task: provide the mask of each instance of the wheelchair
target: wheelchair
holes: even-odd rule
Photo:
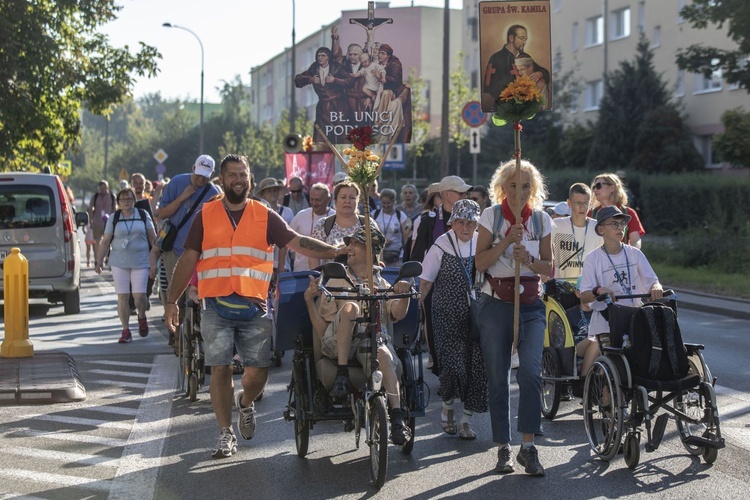
[[[306,271],[283,273],[279,276],[276,301],[277,349],[292,351],[292,376],[288,389],[289,397],[283,418],[294,423],[295,442],[298,457],[304,458],[308,452],[310,432],[317,423],[325,421],[343,421],[345,431],[354,431],[355,445],[359,449],[362,430],[370,452],[370,469],[372,482],[377,489],[383,486],[387,473],[389,436],[388,425],[387,397],[382,382],[382,373],[378,370],[376,333],[373,328],[375,319],[370,316],[370,305],[386,298],[386,290],[378,289],[371,292],[356,287],[337,289],[324,286],[328,278],[347,278],[345,267],[335,262],[323,267],[323,283],[319,286],[324,295],[320,300],[351,299],[363,301],[365,305],[363,318],[370,340],[371,374],[368,378],[357,360],[350,361],[349,374],[352,386],[357,388],[346,401],[334,400],[329,393],[336,374],[336,366],[332,361],[320,356],[320,341],[313,333],[304,298],[304,290],[309,286],[309,276],[319,277],[318,271]],[[421,345],[422,336],[417,300],[412,300],[405,318],[393,325],[392,337],[396,353],[401,365],[400,381],[401,406],[412,437],[400,447],[404,454],[411,453],[414,443],[416,417],[424,416],[428,405],[429,391],[423,377]],[[421,272],[421,264],[412,261],[398,269],[384,269],[380,274],[392,284],[399,279],[417,277]],[[418,299],[418,293],[413,286],[408,294],[389,294],[389,298],[409,297]]]
[[[575,277],[565,279],[552,279],[546,282],[542,298],[546,308],[546,321],[543,356],[542,361],[542,413],[545,418],[552,420],[557,414],[563,393],[568,393],[571,387],[580,386],[583,381],[580,376],[572,330],[566,314],[566,310],[579,305],[580,301],[575,294]]]
[[[670,416],[675,420],[681,442],[690,455],[701,456],[708,465],[718,458],[718,450],[725,446],[720,429],[719,414],[714,386],[716,382],[702,354],[703,345],[684,343],[684,350],[687,357],[687,375],[681,378],[641,378],[633,371],[634,355],[630,346],[623,347],[623,338],[626,333],[632,339],[631,320],[640,308],[609,303],[607,307],[610,332],[596,335],[602,355],[596,360],[585,379],[583,406],[584,423],[589,443],[595,455],[608,462],[617,454],[621,447],[627,467],[634,469],[640,460],[640,440],[645,424],[646,452],[658,450]],[[667,298],[657,301],[676,312],[675,300]],[[632,298],[648,298],[649,294],[617,296],[617,299]],[[676,343],[672,346],[672,353],[681,346]],[[652,347],[652,352],[662,347]],[[663,349],[669,349],[669,343]]]
[[[200,302],[196,303],[191,299],[187,299],[185,317],[180,326],[177,348],[179,360],[178,365],[178,381],[180,393],[185,395],[192,402],[197,401],[197,391],[204,386],[206,375],[206,369],[204,361],[203,341],[200,331],[201,308]]]

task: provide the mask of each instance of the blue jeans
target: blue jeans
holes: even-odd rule
[[[509,382],[511,370],[511,359],[513,339],[513,303],[503,302],[482,292],[479,300],[480,322],[480,341],[488,378],[489,404],[493,441],[499,444],[511,443],[510,412],[510,395]],[[545,305],[539,300],[533,304],[520,304],[519,336],[518,349],[520,366],[517,372],[517,379],[520,395],[519,401],[517,431],[521,433],[534,434],[540,430],[541,420],[541,369],[545,324]]]

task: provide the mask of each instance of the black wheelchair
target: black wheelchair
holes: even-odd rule
[[[703,345],[684,343],[677,335],[671,341],[661,327],[657,335],[650,333],[652,340],[649,354],[651,362],[649,374],[655,373],[655,360],[664,355],[668,357],[673,370],[681,357],[685,375],[678,377],[645,377],[637,375],[636,346],[629,344],[635,333],[633,318],[640,308],[608,303],[607,310],[610,332],[598,335],[597,339],[602,354],[594,363],[585,379],[583,404],[584,423],[589,443],[595,455],[606,461],[612,460],[621,448],[627,465],[632,469],[639,463],[641,435],[645,424],[647,453],[658,449],[670,416],[675,419],[681,441],[686,450],[693,456],[702,456],[706,463],[711,464],[718,458],[718,450],[725,446],[721,433],[719,415],[714,387],[716,382],[702,354]],[[668,313],[662,310],[659,314],[671,316],[676,325],[676,302],[671,298],[643,305],[668,309]],[[646,295],[619,295],[617,299],[650,297]]]
[[[179,334],[177,341],[177,350],[179,359],[178,366],[178,382],[180,392],[193,401],[197,401],[197,392],[204,386],[206,375],[206,369],[204,361],[203,340],[201,336],[200,326],[201,310],[200,304],[188,299],[186,303],[186,310],[184,319],[180,325]]]
[[[309,284],[309,276],[320,276],[316,271],[305,271],[281,274],[279,278],[276,309],[277,349],[293,351],[291,381],[288,387],[289,398],[284,414],[285,419],[294,422],[295,441],[298,457],[305,457],[308,451],[310,432],[319,421],[343,421],[345,431],[354,431],[355,445],[358,449],[362,430],[370,450],[370,467],[372,482],[376,488],[381,488],[386,479],[389,441],[387,399],[377,361],[378,338],[371,306],[380,300],[404,297],[419,298],[414,285],[408,294],[393,294],[391,289],[368,290],[350,283],[351,287],[336,289],[326,287],[325,282],[330,278],[348,279],[345,268],[339,263],[329,263],[323,267],[323,278],[320,288],[324,295],[321,300],[352,299],[364,302],[362,321],[370,338],[371,375],[367,378],[357,360],[350,361],[349,374],[352,386],[359,387],[346,401],[334,400],[329,394],[337,369],[332,361],[320,355],[320,340],[314,335],[304,300],[304,291]],[[421,334],[417,300],[412,300],[405,318],[393,325],[392,337],[396,353],[401,365],[401,407],[412,436],[401,448],[403,453],[410,453],[413,449],[416,417],[424,416],[429,398],[428,389],[423,377]],[[381,274],[390,284],[405,278],[416,278],[421,272],[421,263],[411,262],[403,265],[400,270],[384,269]]]

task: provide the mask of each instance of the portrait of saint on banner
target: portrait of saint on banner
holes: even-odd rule
[[[340,24],[332,26],[330,33],[330,45],[317,48],[315,58],[307,69],[296,75],[294,81],[298,90],[311,85],[318,99],[315,111],[315,122],[332,144],[348,144],[347,136],[354,127],[372,126],[375,143],[388,144],[403,121],[403,127],[398,134],[396,142],[405,143],[410,142],[412,125],[411,100],[411,90],[404,78],[404,67],[409,67],[399,56],[408,32],[407,22],[400,23],[398,18],[375,16],[374,2],[369,2],[367,15],[354,11],[344,12]],[[316,143],[323,142],[323,138],[316,127],[313,138]]]
[[[552,109],[552,65],[550,15],[550,1],[491,1],[479,2],[480,58],[482,89],[482,111],[486,113],[495,112],[497,99],[508,84],[520,76],[528,76],[536,85],[542,96],[544,104],[541,109],[545,110]]]

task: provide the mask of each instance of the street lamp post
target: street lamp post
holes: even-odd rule
[[[199,154],[204,154],[204,131],[203,127],[204,121],[204,48],[201,40],[196,33],[188,28],[167,22],[162,25],[163,27],[181,29],[188,32],[194,36],[200,45],[201,55],[201,78],[200,101],[200,113],[199,136]]]
[[[290,122],[290,134],[295,134],[296,108],[295,90],[296,91],[294,79],[295,78],[296,60],[295,28],[295,19],[296,9],[295,0],[292,0],[292,36],[291,59],[291,99]]]

